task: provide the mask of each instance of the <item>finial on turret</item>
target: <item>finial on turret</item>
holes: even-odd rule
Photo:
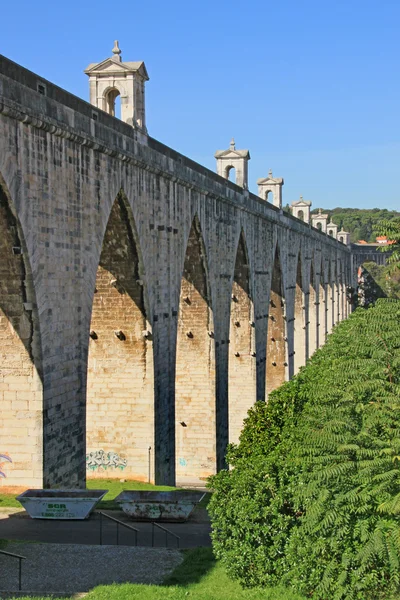
[[[303,201],[303,197],[304,196],[300,195],[300,201]]]
[[[231,150],[235,150],[235,142],[234,138],[232,138],[230,144],[230,148]]]
[[[118,61],[121,62],[121,49],[119,48],[119,44],[118,40],[115,40],[114,42],[114,46],[112,50],[113,55],[114,53],[113,59]]]
[[[268,176],[268,177],[272,179],[273,178],[273,174],[272,169],[269,169]]]

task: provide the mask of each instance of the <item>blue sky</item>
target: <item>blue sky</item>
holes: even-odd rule
[[[399,37],[400,5],[399,0],[334,0],[217,1],[148,0],[120,3],[88,0],[61,2],[19,0],[2,4],[1,12],[2,30],[0,41],[1,53],[84,99],[88,99],[88,83],[83,71],[90,62],[98,62],[110,55],[114,39],[119,39],[123,60],[144,60],[150,76],[147,86],[147,124],[151,135],[211,169],[215,169],[214,151],[228,147],[231,137],[235,136],[237,148],[249,148],[251,155],[249,167],[250,189],[256,192],[256,181],[272,168],[274,175],[285,177],[284,203],[294,201],[301,194],[316,206],[400,209],[400,118]]]

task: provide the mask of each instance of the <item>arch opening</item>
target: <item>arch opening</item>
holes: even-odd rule
[[[229,409],[229,443],[237,443],[248,411],[256,400],[256,371],[254,345],[254,339],[253,304],[250,289],[250,270],[246,246],[243,234],[241,232],[237,250],[232,288],[230,321],[229,370],[228,387]]]
[[[295,319],[294,324],[294,373],[296,374],[299,370],[301,366],[304,366],[307,358],[307,328],[305,314],[306,311],[305,298],[303,287],[302,266],[300,251],[297,263],[296,280],[294,306],[294,315]]]
[[[265,193],[265,200],[273,204],[274,199],[274,195],[272,191],[271,190],[267,190]]]
[[[285,301],[279,250],[277,245],[275,253],[271,284],[270,298],[269,302],[266,359],[266,395],[267,395],[286,381],[288,372],[287,351],[287,337],[285,317]]]
[[[297,218],[303,221],[304,221],[304,212],[303,210],[299,210],[297,213]]]
[[[41,488],[50,481],[44,472],[43,447],[43,397],[41,345],[39,323],[32,275],[22,229],[12,207],[12,203],[4,182],[0,175],[0,402],[1,409],[0,432],[0,480],[5,485]]]
[[[322,224],[321,222],[317,222],[316,227],[318,230],[322,231]]]
[[[234,183],[236,183],[236,170],[234,166],[233,165],[229,165],[225,167],[224,175],[226,179],[233,182]]]
[[[121,478],[121,476],[145,481],[154,479],[154,394],[153,351],[151,327],[147,317],[144,276],[135,227],[132,213],[124,194],[120,192],[113,204],[105,231],[94,291],[90,331],[87,383],[87,476],[92,477]]]
[[[333,326],[335,322],[335,293],[333,269],[333,265],[331,263],[329,266],[328,272],[327,299],[326,311],[327,317],[327,334],[331,333]]]
[[[308,330],[309,334],[309,338],[308,342],[309,346],[309,357],[311,357],[319,346],[319,299],[317,293],[317,289],[315,273],[313,262],[311,262],[310,271],[309,300],[309,310],[308,315],[309,325]]]
[[[110,88],[105,95],[105,109],[108,114],[117,118],[121,119],[121,98],[120,91],[116,88]]]
[[[333,230],[331,229],[328,230],[328,235],[331,236],[333,236]]]
[[[176,473],[177,485],[204,484],[205,479],[216,472],[216,424],[215,401],[215,359],[213,315],[209,289],[206,257],[199,220],[195,218],[192,224],[188,239],[181,282],[178,320],[176,362],[175,407]]]

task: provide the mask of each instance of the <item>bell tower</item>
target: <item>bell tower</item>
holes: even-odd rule
[[[115,100],[120,95],[121,103],[121,120],[147,134],[145,111],[145,82],[149,80],[144,61],[134,62],[123,62],[118,42],[115,40],[111,58],[106,59],[99,63],[91,63],[84,72],[89,76],[90,96],[90,103],[111,115],[115,116]]]

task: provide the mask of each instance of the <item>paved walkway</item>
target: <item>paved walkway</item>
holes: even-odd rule
[[[92,545],[11,543],[7,547],[7,551],[25,556],[22,567],[22,590],[40,593],[62,593],[66,595],[88,591],[99,584],[128,583],[159,584],[175,568],[182,562],[184,556],[178,551],[173,549],[118,546],[96,546]],[[18,561],[0,554],[0,590],[13,591],[18,589]]]
[[[64,521],[31,519],[23,510],[0,516],[0,538],[12,540],[19,540],[63,544],[77,544],[100,545],[100,518],[98,513],[93,513],[88,520],[78,521]],[[210,534],[211,528],[206,509],[197,509],[191,519],[185,523],[159,523],[180,537],[180,548],[190,548],[211,545]],[[138,529],[138,545],[148,547],[152,545],[152,528],[151,523],[137,523],[128,518],[122,511],[102,511]],[[116,524],[103,517],[103,531],[102,540],[103,544],[113,545],[117,543]],[[123,527],[119,527],[119,541],[121,545],[133,546],[135,542],[135,537],[133,532]],[[165,533],[155,528],[154,547],[165,547]],[[172,548],[176,547],[176,541],[172,536],[168,536],[168,546]]]

